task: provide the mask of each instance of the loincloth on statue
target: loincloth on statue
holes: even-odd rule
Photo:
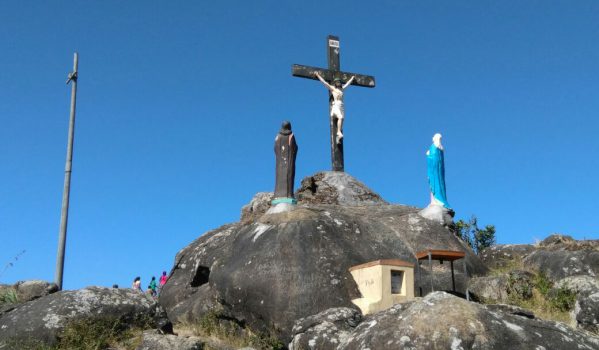
[[[334,101],[332,105],[331,106],[331,115],[335,115],[339,118],[344,118],[344,109],[343,102],[339,101]]]

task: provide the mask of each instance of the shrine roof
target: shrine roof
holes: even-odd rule
[[[415,264],[397,259],[382,259],[380,260],[372,261],[370,262],[354,266],[350,268],[349,267],[349,271],[352,271],[366,268],[379,265],[396,266],[405,267],[409,267],[413,268]]]
[[[436,260],[442,260],[451,261],[463,258],[465,257],[465,252],[461,251],[442,250],[438,250],[430,249],[431,250],[426,250],[416,253],[416,258],[419,260],[428,259],[429,251],[431,255],[431,259]]]

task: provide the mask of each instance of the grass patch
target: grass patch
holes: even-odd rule
[[[513,258],[515,259],[507,260],[503,261],[501,266],[499,266],[489,269],[487,276],[498,276],[506,274],[511,271],[516,270],[526,270],[522,261],[522,258]]]
[[[542,319],[552,320],[562,322],[569,324],[572,322],[569,312],[574,307],[576,299],[576,293],[568,289],[562,287],[558,289],[553,289],[553,283],[543,272],[535,274],[533,279],[531,296],[528,298],[522,298],[520,294],[514,293],[509,296],[509,303],[530,310],[538,317]]]
[[[510,293],[508,302],[512,304],[532,311],[538,318],[562,322],[569,324],[573,323],[569,314],[574,307],[576,299],[576,293],[566,288],[554,289],[554,283],[542,272],[535,272],[523,265],[522,259],[514,259],[499,267],[490,269],[488,276],[498,276],[505,275],[514,270],[521,270],[528,271],[534,274],[531,293]],[[527,294],[532,296],[528,298],[522,298],[522,294]],[[510,279],[510,285],[514,282]]]
[[[9,339],[2,342],[0,340],[0,344],[6,346],[6,349],[33,350],[57,350],[57,348],[49,346],[42,342],[33,340],[23,340]]]
[[[4,342],[8,349],[33,350],[97,350],[110,348],[112,349],[133,350],[137,348],[141,342],[141,336],[144,329],[152,328],[152,320],[148,317],[144,315],[138,317],[131,322],[126,322],[120,318],[114,317],[105,317],[83,318],[74,320],[68,323],[59,335],[56,345],[51,346],[39,341],[34,340],[10,339]]]
[[[15,289],[11,287],[7,287],[9,288],[1,289],[0,292],[0,306],[1,306],[5,304],[15,304],[19,303],[19,301],[17,293]]]
[[[553,283],[549,280],[545,274],[541,272],[536,275],[534,282],[536,287],[542,295],[547,296],[553,285]]]
[[[125,341],[134,336],[131,329],[118,318],[106,317],[105,318],[87,319],[76,320],[68,324],[60,335],[59,339],[58,349],[74,349],[89,350],[104,349],[118,344]]]
[[[271,332],[266,333],[254,332],[243,325],[230,318],[213,311],[206,314],[197,322],[188,322],[181,324],[177,328],[189,332],[193,335],[202,337],[211,338],[217,342],[225,344],[236,348],[243,347],[253,347],[260,350],[274,349],[275,350],[282,349],[286,346]],[[210,344],[206,344],[206,349],[211,350]]]
[[[536,289],[534,289],[532,298],[526,300],[522,300],[511,302],[515,305],[531,310],[535,315],[537,317],[541,319],[557,321],[569,324],[572,322],[568,311],[562,310],[560,308],[556,308],[553,302]]]

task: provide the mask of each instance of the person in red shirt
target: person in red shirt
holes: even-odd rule
[[[166,283],[168,279],[168,277],[166,273],[166,271],[163,271],[161,276],[159,280],[159,291],[161,291],[163,287]]]

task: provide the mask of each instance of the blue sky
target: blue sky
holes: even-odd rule
[[[345,169],[391,202],[424,207],[428,201],[425,153],[435,132],[445,135],[447,196],[460,219],[476,214],[482,224],[496,224],[499,243],[530,243],[557,231],[582,239],[598,238],[597,209],[599,78],[599,1],[335,1],[323,2],[239,1],[100,1],[3,2],[0,14],[0,235],[0,284],[26,279],[54,279],[71,88],[64,84],[76,50],[80,55],[77,118],[64,285],[67,290],[92,285],[128,285],[139,274],[145,286],[151,276],[171,268],[176,252],[206,231],[239,219],[240,208],[258,191],[271,191],[274,185],[273,141],[282,120],[290,119],[300,148],[297,162],[296,187],[303,177],[329,168],[327,90],[316,81],[290,77],[291,64],[326,66],[325,38],[329,33],[341,37],[341,69],[376,76],[376,89],[351,87],[346,91]],[[25,250],[16,263],[12,258]]]

